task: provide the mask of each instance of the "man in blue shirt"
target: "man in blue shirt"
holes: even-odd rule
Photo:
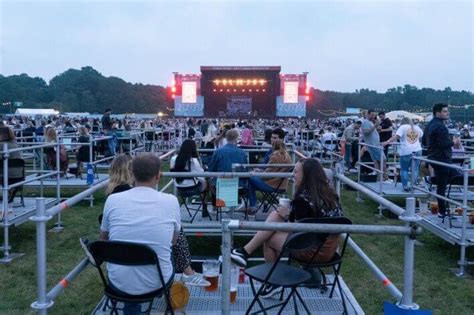
[[[214,152],[211,158],[211,160],[208,166],[208,171],[213,172],[232,172],[232,164],[236,163],[243,164],[247,164],[247,155],[245,151],[237,147],[237,142],[239,135],[238,131],[234,129],[226,131],[225,137],[228,143]]]

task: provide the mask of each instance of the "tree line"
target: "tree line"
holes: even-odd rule
[[[80,69],[70,69],[54,77],[47,83],[44,79],[37,77],[33,78],[25,74],[6,76],[0,75],[0,103],[21,102],[23,107],[32,108],[53,108],[62,112],[96,112],[101,113],[107,108],[112,108],[114,113],[154,113],[161,112],[172,114],[172,102],[165,87],[157,85],[141,84],[133,84],[116,77],[106,77],[89,65]],[[472,91],[455,91],[448,87],[442,90],[437,90],[430,88],[418,88],[408,84],[392,88],[383,93],[363,88],[352,92],[324,91],[312,88],[310,99],[307,106],[307,117],[321,117],[339,115],[348,107],[389,111],[396,110],[405,110],[413,112],[430,111],[432,105],[439,102],[449,103],[453,106],[451,110],[452,116],[455,120],[474,119],[474,107],[463,108],[467,104],[474,104],[474,95]],[[15,109],[10,106],[1,106],[0,112],[6,113]]]

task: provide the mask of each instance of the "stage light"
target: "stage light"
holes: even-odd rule
[[[235,89],[232,91],[236,92],[238,90]]]
[[[257,80],[255,78],[253,81],[253,85],[256,85],[257,84]]]
[[[259,81],[260,85],[264,85],[265,84],[265,80],[262,79]]]
[[[245,92],[245,89],[242,89],[242,92]]]
[[[174,86],[172,86],[171,90],[174,94],[176,91],[176,87]]]
[[[175,99],[175,94],[172,94],[172,99]]]
[[[214,82],[217,86],[218,85],[220,84],[220,80],[214,80]]]
[[[232,85],[233,85],[233,80],[229,80],[229,84]]]
[[[227,92],[230,92],[230,89],[227,89]]]
[[[237,85],[243,85],[243,80],[242,79],[238,79],[237,81]]]
[[[309,96],[306,96],[306,101],[309,101]]]
[[[259,89],[256,89],[256,92],[259,92]]]
[[[216,92],[218,90],[214,89],[213,88],[213,92]]]
[[[251,81],[249,78],[246,82],[247,85],[250,85]]]
[[[220,89],[220,92],[223,92],[223,89]]]
[[[262,92],[266,92],[266,90],[264,89],[262,89]]]
[[[252,92],[252,89],[249,89],[249,92]]]
[[[305,92],[307,94],[309,94],[310,90],[309,87],[306,87]]]

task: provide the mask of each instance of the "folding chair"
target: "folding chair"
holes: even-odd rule
[[[311,268],[318,268],[321,273],[323,280],[322,288],[322,292],[325,292],[327,289],[327,285],[332,286],[330,293],[329,298],[332,298],[336,284],[338,287],[343,306],[344,314],[347,314],[347,309],[340,282],[339,275],[349,236],[349,233],[346,233],[343,242],[342,249],[340,246],[340,251],[335,253],[333,257],[330,261],[322,263],[314,261],[314,256],[311,263],[299,261],[294,257],[290,257],[289,262],[293,260],[297,262],[302,265],[305,270],[309,270]],[[322,218],[315,218],[300,220],[299,223],[308,223],[331,224],[344,224],[351,225],[352,221],[347,218],[343,217],[324,217]],[[332,267],[334,274],[334,280],[332,284],[327,284],[327,277],[322,269],[327,267]],[[322,236],[327,238],[328,234],[321,234]]]
[[[117,302],[147,303],[148,305],[145,314],[149,314],[151,310],[153,300],[158,297],[165,296],[167,306],[165,313],[175,314],[171,307],[169,292],[174,279],[174,272],[168,282],[165,282],[163,276],[160,266],[159,259],[155,251],[146,245],[128,242],[116,241],[95,241],[87,247],[94,260],[92,263],[98,270],[104,286],[104,292],[106,299],[103,309],[105,311],[110,302],[112,307],[111,314],[118,314]],[[101,266],[104,262],[127,266],[133,266],[156,265],[161,287],[154,291],[140,295],[132,295],[121,292],[119,292],[111,286],[109,282],[104,275]]]
[[[309,232],[301,232],[290,234],[284,244],[281,252],[275,263],[266,263],[245,269],[245,274],[249,277],[252,290],[254,297],[245,314],[249,314],[257,302],[261,310],[251,314],[263,312],[265,315],[268,310],[281,306],[279,310],[278,315],[282,312],[292,297],[294,302],[295,313],[298,314],[298,306],[296,298],[300,301],[307,314],[311,314],[307,306],[296,288],[302,285],[311,278],[311,274],[306,270],[279,261],[287,251],[293,252],[314,249],[318,252],[321,247],[324,243],[325,238],[319,233]],[[292,289],[284,301],[283,298],[283,292],[280,297],[280,302],[267,307],[264,307],[260,297],[264,289],[267,285]],[[257,291],[255,287],[254,280],[263,283]]]
[[[184,205],[191,219],[190,219],[189,223],[193,223],[194,220],[198,212],[203,211],[201,212],[207,211],[206,196],[206,192],[201,192],[201,186],[199,182],[194,186],[188,187],[181,187],[177,186],[176,178],[174,178],[174,184],[176,188],[178,198],[179,198]],[[187,203],[187,199],[199,196],[200,200],[199,207],[195,210],[194,214],[191,214],[191,210]],[[208,217],[210,221],[212,221],[212,217],[209,215]]]
[[[281,189],[281,186],[286,179],[287,181],[287,178],[280,178],[280,180],[276,188],[271,191],[267,192],[268,191],[260,191],[262,195],[262,201],[258,208],[257,207],[257,212],[259,211],[262,206],[263,206],[263,211],[264,213],[268,212],[271,208],[275,208],[276,209],[279,202],[278,197],[286,193],[286,189]],[[281,171],[284,172],[292,172],[293,168],[294,167],[288,167]]]

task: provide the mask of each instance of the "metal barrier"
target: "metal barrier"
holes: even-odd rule
[[[379,235],[405,235],[404,279],[403,294],[396,288],[380,270],[351,239],[348,243],[363,260],[369,268],[383,283],[390,293],[398,302],[399,307],[405,309],[417,309],[418,305],[413,302],[413,284],[414,248],[415,236],[421,232],[416,223],[421,219],[414,212],[415,201],[412,197],[407,198],[407,207],[406,211],[402,208],[381,197],[372,191],[349,179],[339,173],[337,167],[335,177],[339,186],[341,181],[361,190],[371,198],[382,204],[394,212],[400,214],[400,218],[406,222],[406,226],[329,225],[322,224],[281,223],[253,222],[230,220],[223,220],[221,225],[213,225],[213,228],[222,230],[223,275],[222,282],[222,313],[229,314],[230,303],[229,297],[230,287],[230,250],[232,242],[232,231],[243,230],[251,231],[262,230],[295,231],[307,231],[327,233],[349,233]],[[74,196],[54,207],[46,211],[43,198],[37,198],[37,215],[31,218],[37,225],[37,268],[38,298],[31,306],[42,314],[46,314],[48,309],[53,305],[54,300],[81,271],[87,267],[87,262],[83,260],[47,294],[46,287],[46,222],[50,220],[52,216],[72,206],[105,186],[109,182],[107,180]],[[162,175],[166,177],[216,177],[248,177],[252,176],[265,177],[288,177],[289,173],[235,172],[163,172]],[[200,228],[200,224],[183,224],[183,228]],[[171,155],[173,151],[159,157],[163,159]],[[167,189],[168,183],[163,189]],[[209,226],[203,224],[202,227]]]
[[[14,259],[22,255],[18,253],[12,253],[10,244],[9,231],[10,227],[14,224],[18,225],[23,223],[23,218],[34,211],[31,211],[11,220],[9,218],[9,204],[8,191],[13,188],[19,187],[31,182],[39,180],[42,182],[44,178],[50,177],[56,175],[56,181],[59,182],[60,170],[44,171],[43,149],[47,147],[56,147],[56,165],[59,166],[59,143],[46,143],[25,148],[21,147],[14,149],[8,149],[8,143],[3,143],[2,151],[0,153],[2,155],[3,163],[2,204],[1,226],[4,234],[3,245],[0,249],[3,251],[3,256],[0,260],[0,263],[9,263]],[[17,153],[31,149],[36,150],[41,149],[40,166],[40,171],[37,171],[35,176],[29,178],[25,178],[23,181],[12,184],[9,184],[9,178],[8,162],[12,153]],[[60,189],[57,183],[56,188],[56,202],[59,202],[60,198]],[[43,190],[41,187],[40,192],[40,196],[43,197]],[[60,218],[58,215],[58,223],[60,223]]]
[[[412,195],[415,190],[421,191],[431,196],[438,198],[462,208],[462,215],[461,238],[455,242],[460,246],[460,258],[458,262],[459,270],[456,274],[457,276],[461,277],[465,276],[465,267],[474,263],[467,260],[466,253],[467,246],[473,246],[474,244],[469,244],[467,241],[467,226],[468,220],[467,213],[469,209],[468,203],[469,185],[469,169],[467,163],[462,167],[456,165],[445,163],[413,155],[412,158],[412,169],[414,169],[414,165],[417,160],[436,165],[457,170],[463,175],[463,188],[462,203],[438,194],[419,186],[415,185],[414,175],[413,171],[411,177]],[[427,223],[422,226],[427,227]],[[447,217],[449,221],[451,218]]]

